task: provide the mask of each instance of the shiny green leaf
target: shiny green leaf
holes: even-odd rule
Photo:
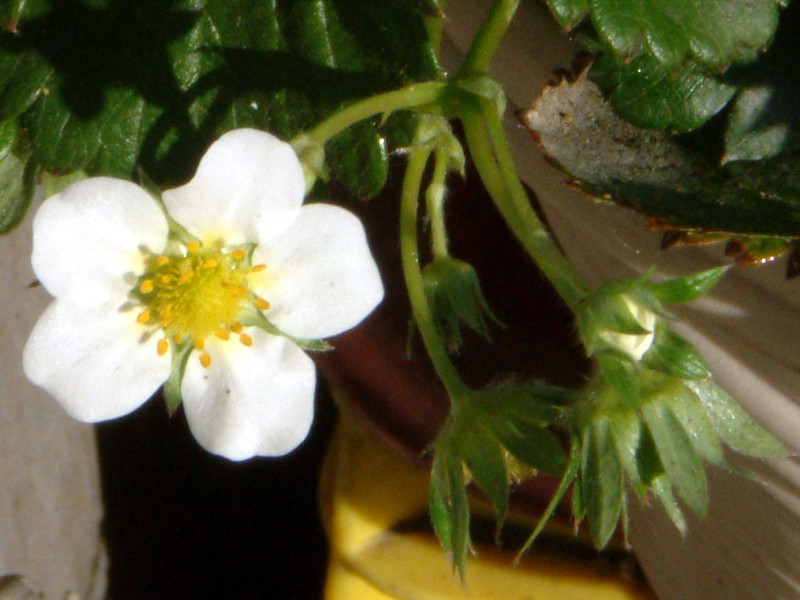
[[[710,371],[704,357],[693,345],[666,325],[662,323],[657,326],[655,339],[650,349],[643,357],[642,364],[654,370],[673,375],[683,379],[703,379],[710,376]]]
[[[236,127],[257,127],[287,138],[319,121],[344,103],[415,80],[436,77],[438,69],[417,0],[373,4],[347,0],[278,0],[270,3],[247,0],[139,0],[135,2],[30,2],[39,8],[31,11],[14,2],[3,17],[16,20],[17,31],[0,31],[0,120],[16,118],[30,130],[34,158],[49,172],[65,173],[80,169],[89,173],[131,177],[138,163],[162,187],[188,179],[209,143],[223,132]],[[387,150],[379,124],[372,123],[356,134],[359,143],[343,138],[329,148],[332,174],[353,187],[356,194],[371,195],[381,187],[386,176]]]
[[[800,94],[800,63],[797,59],[797,32],[800,25],[800,11],[796,5],[784,13],[774,40],[767,51],[755,63],[730,69],[724,75],[725,81],[740,89],[731,108],[724,136],[724,146],[723,163],[738,160],[757,160],[800,149],[800,113],[797,109],[797,99]]]
[[[703,0],[589,0],[592,23],[603,40],[619,54],[627,58],[646,51],[667,67],[676,67],[689,58],[716,69],[721,69],[731,63],[753,59],[757,51],[768,44],[778,24],[780,0]]]
[[[649,54],[640,54],[628,62],[611,51],[601,53],[593,65],[590,73],[603,89],[609,90],[608,99],[618,114],[634,125],[648,129],[670,129],[675,132],[684,132],[696,129],[705,123],[727,105],[736,92],[736,87],[721,82],[717,76],[710,74],[693,62],[689,62],[676,69],[665,65]]]

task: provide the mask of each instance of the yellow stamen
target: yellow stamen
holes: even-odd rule
[[[191,253],[197,252],[200,248],[201,246],[199,242],[195,240],[191,240],[187,245],[187,250]]]
[[[263,311],[268,310],[271,308],[271,304],[269,302],[264,299],[260,297],[256,297],[255,302],[255,304],[256,308]]]
[[[244,345],[248,347],[250,347],[253,345],[253,341],[251,337],[247,334],[246,333],[242,333],[239,337],[240,342]]]
[[[230,326],[230,330],[238,334],[242,332],[243,327],[241,323],[237,321],[237,322],[232,323]]]
[[[178,333],[177,333],[173,335],[173,339],[176,344],[179,345],[184,341],[184,338],[182,334]]]
[[[262,271],[266,269],[267,268],[265,264],[258,264],[256,265],[255,265],[251,268],[251,272],[254,273]]]
[[[147,323],[150,319],[151,317],[151,313],[149,309],[145,309],[138,315],[136,319],[138,323],[143,324]]]
[[[162,266],[166,265],[169,261],[169,257],[165,255],[161,255],[157,258],[156,263],[158,266]]]
[[[232,254],[233,258],[237,261],[239,261],[243,260],[246,256],[246,251],[242,249],[236,249]]]
[[[230,334],[228,330],[223,328],[224,329],[220,329],[215,332],[215,336],[220,339],[225,341],[229,340],[230,336]]]
[[[150,279],[145,279],[140,285],[139,289],[141,293],[148,294],[154,290],[154,282]]]
[[[199,351],[200,351],[204,350],[205,346],[205,339],[203,338],[196,338],[193,343],[195,349]]]
[[[192,279],[195,275],[194,271],[190,269],[181,275],[178,279],[178,283],[182,284],[186,283]]]
[[[210,367],[212,361],[211,360],[211,355],[206,352],[202,352],[199,357],[200,362],[203,367],[207,369]]]
[[[157,346],[157,352],[160,357],[166,354],[169,348],[169,342],[163,338],[158,341]]]
[[[218,264],[217,260],[213,258],[208,258],[203,264],[203,268],[207,269],[211,269],[215,268]]]
[[[167,284],[171,283],[174,279],[173,275],[167,274],[163,274],[160,279],[161,283],[166,285]]]

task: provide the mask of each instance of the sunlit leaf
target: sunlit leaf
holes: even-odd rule
[[[736,92],[736,87],[722,82],[717,75],[709,73],[695,63],[689,62],[675,68],[665,65],[649,54],[640,54],[628,62],[612,52],[602,52],[592,66],[591,73],[603,89],[609,90],[608,98],[618,114],[634,125],[649,129],[670,129],[675,132],[691,131],[701,126],[728,104]]]
[[[281,0],[255,3],[248,0],[140,0],[136,2],[47,2],[37,0],[3,7],[7,30],[0,32],[0,120],[18,118],[30,131],[34,158],[47,170],[60,174],[82,169],[88,173],[130,177],[138,163],[160,185],[177,184],[190,176],[209,143],[223,132],[236,127],[258,127],[287,139],[347,102],[418,79],[435,77],[438,69],[420,11],[431,12],[430,2],[411,0],[366,4],[350,0]],[[331,171],[360,195],[372,195],[384,184],[387,158],[386,133],[374,122],[351,138],[338,140],[329,150]]]
[[[604,41],[623,57],[629,58],[645,51],[669,67],[676,67],[689,57],[703,64],[719,69],[733,62],[752,59],[757,51],[768,44],[777,26],[780,7],[786,4],[786,0],[764,0],[757,2],[744,0],[548,0],[548,4],[562,25],[572,28],[588,15],[595,29]]]
[[[594,196],[611,200],[651,216],[660,227],[779,237],[800,237],[800,154],[784,154],[760,161],[737,161],[720,166],[686,149],[667,133],[638,129],[617,116],[594,84],[584,76],[573,82],[564,82],[546,89],[533,108],[524,114],[523,121],[534,133],[547,152],[581,187]]]

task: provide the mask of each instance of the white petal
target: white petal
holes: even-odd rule
[[[296,216],[305,194],[305,180],[298,157],[291,146],[268,133],[252,129],[238,129],[227,133],[212,144],[202,159],[192,180],[185,185],[163,193],[163,199],[172,217],[205,242],[221,239],[230,244],[266,240],[283,231]]]
[[[297,337],[319,339],[340,333],[356,325],[366,317],[383,298],[383,287],[377,267],[368,247],[364,230],[360,220],[347,210],[328,204],[311,204],[303,207],[297,220],[280,236],[256,248],[253,258],[254,262],[268,265],[258,281],[253,282],[254,290],[273,306],[266,314],[273,323],[283,331]]]
[[[313,362],[302,350],[284,338],[267,334],[260,330],[247,331],[253,338],[253,347],[245,347],[233,338],[226,342],[214,339],[207,340],[206,350],[212,355],[212,363],[209,369],[203,368],[195,356],[189,358],[182,385],[183,404],[189,427],[197,440],[207,451],[235,460],[243,460],[256,456],[279,456],[291,451],[305,439],[313,418],[316,376]]]
[[[130,182],[104,177],[85,179],[71,185],[61,192],[47,199],[38,210],[33,222],[33,241],[32,264],[37,277],[51,295],[84,305],[100,305],[118,297],[123,302],[131,286],[130,279],[126,282],[126,274],[140,274],[144,266],[142,248],[146,248],[153,252],[161,252],[166,242],[168,230],[166,220],[156,202],[140,187]]]
[[[146,339],[141,338],[144,330],[135,320],[135,314],[120,312],[112,307],[107,308],[79,307],[67,301],[55,299],[40,317],[26,344],[23,355],[23,368],[28,379],[43,388],[58,401],[72,417],[85,422],[95,422],[115,418],[131,412],[147,400],[169,376],[171,362],[167,356],[158,356],[156,349],[156,335]]]

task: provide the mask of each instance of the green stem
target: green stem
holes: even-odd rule
[[[571,310],[587,295],[588,289],[583,279],[563,253],[532,207],[524,187],[518,178],[501,121],[492,103],[483,99],[476,99],[477,106],[465,103],[463,117],[466,137],[478,171],[497,208],[510,228]]]
[[[468,390],[450,359],[436,327],[426,293],[419,261],[419,254],[417,230],[417,215],[421,182],[428,159],[431,153],[430,149],[420,146],[413,146],[408,154],[408,162],[401,195],[400,220],[400,238],[403,272],[414,319],[419,330],[428,354],[439,376],[449,394],[453,409],[457,408],[459,400]]]
[[[448,250],[446,228],[444,214],[444,207],[448,157],[448,153],[438,145],[435,151],[435,159],[434,170],[426,192],[426,203],[428,217],[430,221],[432,249],[434,257],[447,257],[449,254]]]
[[[480,29],[473,40],[460,69],[460,75],[464,75],[488,72],[491,61],[515,13],[520,0],[495,0],[487,15]]]
[[[416,83],[402,88],[363,99],[336,112],[309,131],[296,137],[291,143],[295,144],[299,139],[316,143],[323,144],[343,130],[363,120],[379,114],[389,113],[398,110],[416,108],[427,105],[436,105],[440,103],[449,85],[444,82],[432,82]]]

